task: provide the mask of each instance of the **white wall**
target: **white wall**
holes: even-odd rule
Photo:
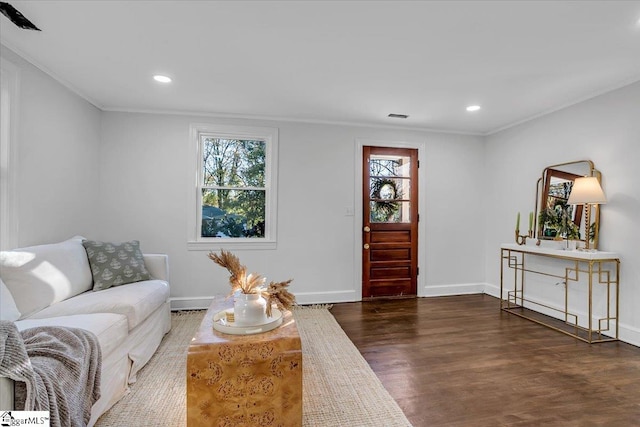
[[[13,240],[20,246],[63,240],[76,234],[88,234],[95,228],[98,196],[98,153],[100,138],[100,123],[101,111],[66,88],[3,46],[0,51],[3,61],[8,61],[18,68],[19,84],[16,141],[12,141],[12,149],[17,149],[16,183],[17,207],[13,208],[16,213],[18,230],[12,230],[16,235]]]
[[[17,150],[19,246],[59,241],[75,234],[106,240],[140,239],[144,251],[169,253],[173,298],[186,298],[175,306],[206,305],[206,297],[227,292],[226,273],[206,258],[206,251],[187,251],[187,192],[190,174],[186,149],[190,122],[238,123],[279,127],[280,135],[278,246],[277,250],[239,252],[242,262],[271,279],[295,278],[292,287],[303,302],[342,301],[357,295],[357,264],[354,248],[359,238],[358,219],[345,215],[345,208],[357,204],[360,196],[354,188],[355,140],[359,138],[423,144],[426,163],[420,170],[425,179],[426,210],[421,215],[426,250],[419,255],[423,285],[420,295],[439,295],[478,291],[483,288],[496,296],[499,283],[499,244],[512,241],[516,211],[525,214],[534,209],[535,185],[545,165],[590,158],[603,173],[603,186],[610,202],[602,208],[600,249],[620,252],[622,261],[621,288],[621,338],[640,345],[640,312],[635,308],[640,298],[640,251],[636,249],[640,236],[640,187],[635,177],[640,158],[638,139],[640,132],[640,82],[484,138],[448,134],[348,126],[177,116],[102,112],[2,46],[1,56],[19,68],[20,80]]]
[[[102,122],[100,201],[100,228],[93,233],[95,238],[116,240],[139,239],[145,252],[167,252],[170,258],[172,297],[188,299],[173,306],[207,305],[207,301],[193,300],[228,292],[227,273],[206,257],[207,251],[187,251],[188,184],[193,180],[187,153],[190,122],[237,123],[280,128],[279,161],[278,242],[277,250],[257,250],[235,251],[248,268],[275,280],[293,279],[292,290],[301,302],[331,302],[355,300],[361,284],[355,282],[359,260],[355,259],[354,243],[360,239],[356,217],[344,215],[347,208],[359,203],[360,194],[354,190],[354,169],[357,138],[391,141],[403,141],[423,144],[426,161],[419,172],[426,175],[425,195],[428,209],[420,215],[425,225],[426,253],[419,255],[425,287],[420,294],[449,294],[483,286],[484,268],[478,222],[472,210],[481,203],[483,154],[482,140],[478,137],[372,128],[302,123],[236,120],[180,116],[105,112]]]
[[[590,159],[602,173],[603,188],[609,202],[601,207],[600,249],[617,252],[621,255],[620,320],[620,333],[623,340],[640,345],[640,312],[637,308],[640,296],[640,252],[637,247],[640,242],[640,180],[638,169],[640,162],[640,83],[636,83],[490,136],[486,138],[486,158],[485,171],[488,190],[484,209],[486,213],[485,228],[486,272],[489,292],[495,295],[499,294],[499,248],[501,243],[513,241],[516,212],[527,213],[534,209],[536,182],[547,165],[577,160]],[[547,301],[554,306],[560,304],[561,300]]]
[[[356,138],[421,145],[425,161],[420,171],[425,179],[422,193],[426,201],[426,211],[421,213],[424,249],[420,256],[422,295],[435,295],[477,291],[482,288],[485,275],[478,224],[471,210],[481,203],[483,145],[480,137],[374,128],[302,123],[220,119],[198,117],[102,112],[3,46],[2,57],[17,66],[20,76],[17,150],[18,246],[56,242],[77,234],[96,239],[113,240],[140,239],[144,251],[169,253],[173,298],[186,298],[175,306],[207,305],[206,297],[228,292],[226,273],[206,258],[207,251],[187,251],[188,184],[192,178],[187,153],[190,122],[237,123],[278,127],[280,131],[278,245],[276,250],[238,252],[241,259],[248,267],[273,279],[294,278],[292,288],[302,302],[344,301],[356,299],[360,286],[357,282],[359,264],[354,246],[360,244],[359,219],[345,214],[347,207],[354,208],[361,195],[355,190]]]

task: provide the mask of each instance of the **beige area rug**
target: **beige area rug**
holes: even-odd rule
[[[384,388],[365,360],[326,308],[303,308],[294,310],[303,350],[303,426],[342,427],[411,426],[397,404]],[[95,427],[128,426],[186,426],[186,384],[185,380],[187,348],[204,315],[204,311],[172,313],[172,331],[165,337],[156,354],[139,374],[137,382],[131,386],[131,392],[99,419]]]

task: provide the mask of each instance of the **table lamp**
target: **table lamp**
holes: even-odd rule
[[[597,209],[599,204],[605,204],[607,201],[599,181],[597,177],[591,176],[576,178],[572,187],[570,195],[567,203],[573,205],[584,204],[586,209],[585,216],[585,230],[586,238],[585,249],[590,250],[590,239],[589,232],[590,224],[591,206],[595,205]],[[596,223],[594,227],[594,240],[598,234],[598,224]]]

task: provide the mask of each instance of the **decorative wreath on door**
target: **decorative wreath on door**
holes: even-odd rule
[[[387,218],[389,218],[395,214],[400,208],[400,202],[396,201],[402,198],[401,190],[399,190],[395,181],[391,179],[382,178],[382,179],[375,179],[371,186],[371,194],[373,201],[373,209],[382,214]]]

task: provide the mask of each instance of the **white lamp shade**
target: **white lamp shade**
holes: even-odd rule
[[[598,177],[583,177],[579,178],[576,178],[572,187],[570,195],[567,203],[575,205],[578,204],[605,204],[607,201],[601,186],[597,178]]]

